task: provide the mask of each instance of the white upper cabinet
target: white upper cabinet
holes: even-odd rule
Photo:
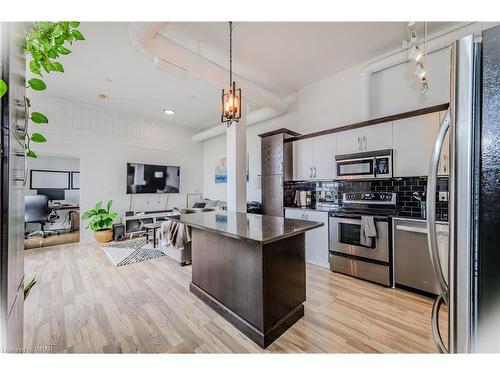
[[[445,139],[440,157],[440,159],[438,167],[438,175],[443,176],[448,176],[449,174],[449,165],[450,167],[449,159],[450,151],[449,146],[450,148],[449,141],[449,134],[450,132],[448,131],[446,136]],[[439,127],[442,121],[443,121],[447,111],[443,111],[439,113],[439,124],[437,124],[439,131]]]
[[[437,112],[429,114],[365,127],[306,139],[294,143],[294,180],[327,180],[336,178],[335,155],[340,154],[347,154],[386,149],[393,149],[393,177],[427,176],[430,159],[440,124],[447,112]],[[449,140],[447,135],[442,151],[437,174],[448,177],[450,164],[449,159]]]
[[[294,153],[295,157],[294,164],[294,180],[307,180],[330,179],[335,178],[335,171],[336,139],[336,134],[330,134],[328,135],[301,140],[294,142]]]
[[[361,152],[362,150],[362,143],[361,145],[362,136],[361,129],[354,129],[352,130],[344,131],[337,133],[337,154],[347,154]]]
[[[388,123],[383,123],[366,127],[361,129],[361,133],[362,151],[372,151],[379,150],[388,149],[392,148],[393,144],[393,126],[392,122],[386,122]]]
[[[335,170],[335,155],[337,154],[336,145],[337,134],[334,133],[314,138],[312,145],[313,175],[315,179],[334,179],[336,175]]]
[[[313,172],[312,165],[313,167],[312,156],[312,138],[296,141],[295,141],[293,146],[294,148],[294,180],[307,180],[313,178]]]
[[[368,151],[372,151],[392,148],[393,140],[392,130],[393,126],[392,122],[384,123],[346,131],[337,133],[337,148],[338,154],[347,154]]]
[[[394,121],[393,125],[394,173],[394,177],[421,176],[427,176],[430,159],[438,129],[439,119],[439,113],[434,113],[430,114]]]

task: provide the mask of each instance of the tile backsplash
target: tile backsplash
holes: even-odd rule
[[[397,204],[400,216],[405,216],[419,218],[423,217],[422,209],[419,201],[413,197],[414,192],[418,192],[424,202],[425,200],[427,177],[406,177],[402,178],[395,178],[384,180],[350,181],[295,181],[285,182],[285,206],[293,206],[293,191],[298,190],[304,190],[311,191],[314,196],[313,201],[324,203],[341,203],[342,199],[342,193],[347,192],[393,192],[397,193]],[[436,199],[436,220],[448,221],[448,201],[441,202],[438,198],[439,192],[448,192],[448,177],[438,177]]]

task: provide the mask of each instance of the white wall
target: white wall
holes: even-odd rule
[[[190,140],[195,130],[110,110],[101,107],[35,94],[32,98],[32,110],[45,113],[49,119],[49,124],[43,125],[30,124],[32,132],[37,127],[46,137],[48,142],[34,146],[35,150],[45,155],[75,157],[80,159],[80,203],[82,212],[92,207],[99,201],[113,200],[113,209],[118,212],[120,217],[132,206],[132,210],[153,210],[176,207],[184,207],[187,193],[202,192],[203,179],[201,166],[203,146]],[[181,194],[165,194],[126,195],[126,162],[138,162],[177,165],[181,166]],[[92,240],[92,233],[82,229],[82,241]]]
[[[354,123],[362,120],[361,105],[361,73],[365,64],[361,64],[305,87],[289,97],[290,109],[286,115],[248,128],[247,137],[247,149],[250,159],[250,181],[247,187],[247,200],[260,200],[261,192],[255,188],[252,178],[260,174],[260,139],[257,134],[283,127],[297,131],[303,134]],[[449,50],[445,49],[428,55],[427,60],[429,90],[425,96],[420,94],[416,78],[411,73],[413,66],[409,63],[401,64],[374,74],[371,79],[371,110],[373,118],[449,102]],[[225,136],[220,136],[204,142],[204,195],[218,199],[225,199],[225,184],[214,184],[214,167],[218,160],[225,156]]]

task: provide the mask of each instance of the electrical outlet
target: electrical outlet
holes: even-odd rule
[[[439,191],[438,196],[439,201],[448,201],[449,193],[447,192],[440,192]]]

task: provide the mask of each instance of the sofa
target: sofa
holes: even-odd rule
[[[191,263],[191,242],[187,242],[182,248],[177,248],[173,245],[159,242],[161,246],[163,252],[168,256],[175,260],[182,266],[186,265]],[[194,203],[192,207],[179,210],[183,214],[187,214],[211,211],[223,210],[227,210],[227,205],[225,201],[213,200],[208,199],[204,198]]]
[[[208,198],[204,198],[199,200],[194,203],[192,207],[180,210],[182,214],[185,214],[203,212],[221,210],[227,210],[227,202],[223,201],[207,199]]]

